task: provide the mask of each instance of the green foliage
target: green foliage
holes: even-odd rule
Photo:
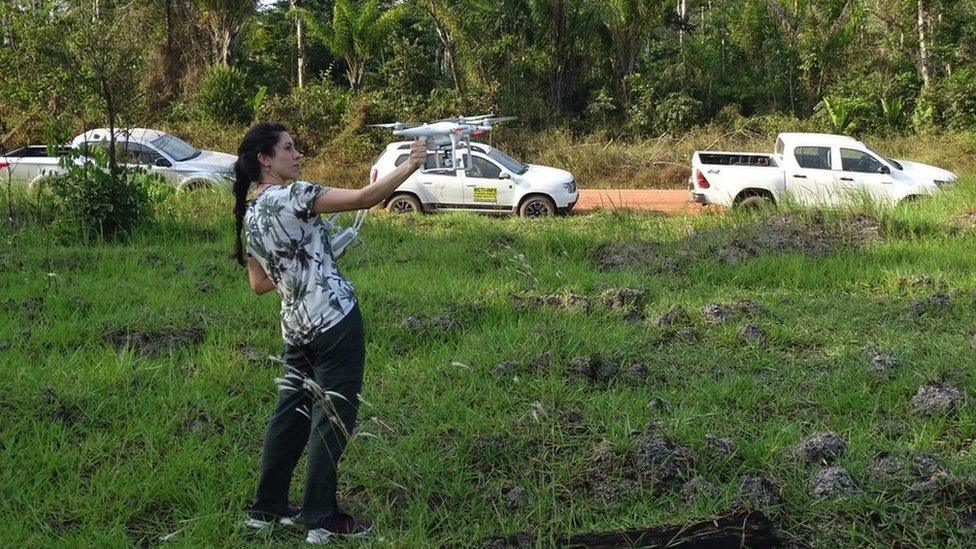
[[[217,121],[225,123],[246,124],[253,119],[255,103],[259,103],[265,92],[263,87],[257,90],[253,89],[246,74],[238,68],[219,65],[211,67],[201,81],[196,93],[196,101],[201,111],[206,115]]]
[[[854,110],[850,105],[842,102],[836,102],[832,104],[827,98],[824,98],[821,103],[824,113],[829,124],[830,131],[836,134],[849,135],[856,131],[857,125],[853,116]]]
[[[948,128],[956,130],[976,130],[976,70],[969,68],[965,68],[951,74],[942,83],[941,87],[944,92],[942,96],[942,119]]]
[[[640,136],[671,134],[689,129],[701,120],[703,103],[684,92],[672,92],[662,96],[657,96],[653,85],[640,74],[636,74],[627,80],[631,101],[627,109],[628,120],[627,127],[634,134]]]
[[[429,49],[422,46],[416,39],[412,40],[400,37],[393,43],[387,60],[380,66],[379,75],[383,85],[380,90],[398,119],[406,119],[417,115],[426,108],[427,98],[431,91],[441,80],[431,59],[428,58]]]
[[[281,121],[299,142],[311,152],[318,151],[342,129],[343,117],[352,94],[347,90],[341,89],[327,80],[317,80],[294,90],[289,94],[270,97],[264,101],[259,113],[260,119]]]
[[[60,166],[66,171],[49,179],[47,183],[55,199],[55,207],[58,213],[56,220],[57,229],[60,234],[71,237],[80,236],[85,239],[101,237],[111,239],[128,236],[135,227],[152,219],[152,204],[174,192],[158,174],[151,174],[140,168],[127,168],[114,177],[110,173],[104,149],[92,149],[93,157],[85,157],[75,153],[61,158]]]

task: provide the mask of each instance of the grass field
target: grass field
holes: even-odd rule
[[[766,511],[783,541],[818,546],[972,546],[976,541],[976,379],[973,340],[976,316],[976,181],[968,180],[938,199],[889,211],[676,217],[610,212],[537,221],[461,215],[404,217],[375,214],[365,223],[365,242],[340,262],[359,292],[368,332],[367,375],[358,433],[344,458],[341,497],[349,509],[375,518],[374,546],[481,545],[484,538],[522,532],[540,546],[563,534],[693,522],[721,515],[738,503]],[[4,546],[109,546],[134,545],[213,546],[294,546],[304,533],[283,528],[255,535],[239,526],[256,481],[263,426],[276,398],[273,382],[282,367],[264,357],[280,354],[276,295],[251,295],[242,270],[228,260],[232,224],[225,196],[176,195],[126,244],[66,242],[28,219],[0,225],[0,441],[0,540]],[[303,460],[292,497],[299,501]],[[797,447],[804,439],[827,432],[835,433]]]

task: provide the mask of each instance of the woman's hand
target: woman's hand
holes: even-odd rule
[[[410,149],[410,156],[408,161],[414,165],[414,171],[425,164],[427,155],[426,140],[417,138],[411,144]]]
[[[409,177],[426,162],[427,150],[425,140],[417,138],[411,143],[409,159],[389,173],[375,182],[360,189],[349,189],[331,188],[316,199],[311,210],[313,214],[342,212],[370,208],[381,202],[391,194]]]

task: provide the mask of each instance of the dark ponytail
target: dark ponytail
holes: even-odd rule
[[[237,153],[238,157],[234,165],[235,180],[233,185],[235,225],[235,249],[231,257],[241,265],[246,265],[244,257],[244,247],[241,236],[243,229],[246,206],[247,194],[251,184],[260,181],[261,175],[261,166],[257,157],[259,153],[273,156],[275,147],[279,140],[280,134],[286,132],[286,128],[280,123],[264,122],[256,125],[249,129],[238,148]]]

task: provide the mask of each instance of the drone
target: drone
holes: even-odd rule
[[[477,136],[485,134],[493,129],[493,124],[514,120],[513,116],[496,117],[492,114],[474,116],[459,116],[455,118],[439,120],[434,122],[418,124],[397,122],[371,125],[373,127],[391,129],[394,136],[418,138],[424,138],[429,146],[446,152],[449,148],[451,153],[449,165],[442,164],[440,156],[437,157],[437,166],[432,168],[422,167],[422,173],[437,173],[452,172],[456,169],[453,165],[459,146],[463,143],[466,149],[466,165],[471,166],[470,143],[471,136]]]

